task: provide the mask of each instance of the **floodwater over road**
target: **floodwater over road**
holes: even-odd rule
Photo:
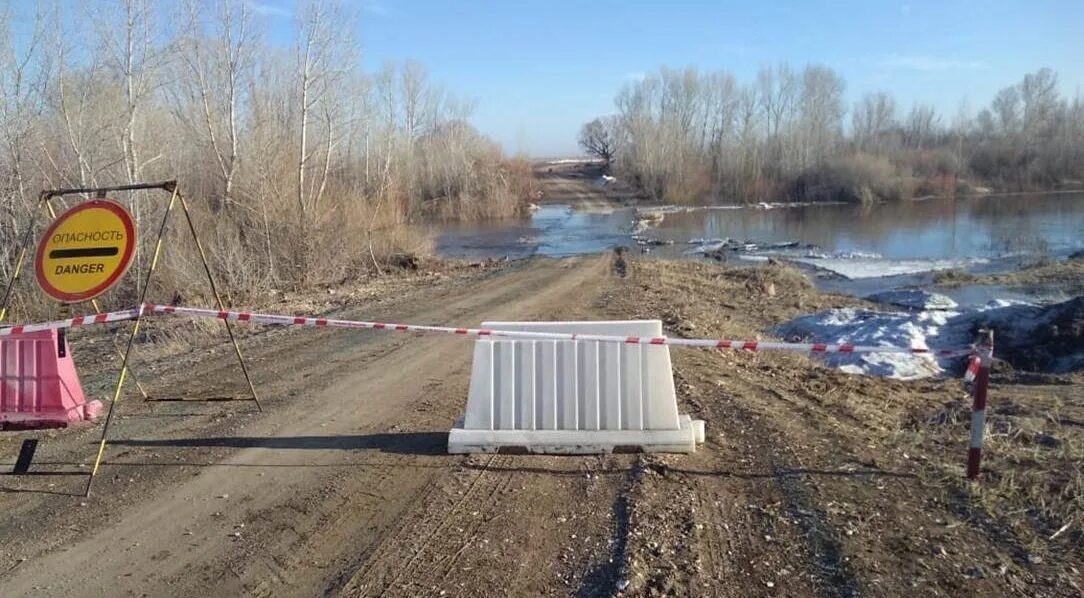
[[[605,251],[619,245],[655,256],[701,259],[705,249],[718,249],[724,239],[732,243],[714,255],[739,264],[777,257],[818,273],[819,288],[861,296],[890,289],[911,286],[931,287],[934,271],[955,268],[981,273],[1013,270],[1040,257],[1061,258],[1084,248],[1084,192],[1066,193],[997,195],[950,200],[940,199],[860,205],[849,204],[720,206],[707,209],[663,210],[663,218],[639,233],[640,243],[652,242],[642,250],[631,230],[637,213],[631,208],[579,210],[568,204],[546,203],[526,219],[483,223],[442,225],[434,230],[439,255],[474,259],[507,257],[514,259],[535,255],[561,257]],[[943,290],[963,304],[981,304],[993,296],[1052,300],[1045,289],[1024,289],[959,287]]]
[[[561,257],[602,252],[619,245],[634,246],[629,230],[635,212],[629,207],[600,212],[575,210],[568,204],[545,204],[525,219],[463,224],[443,224],[434,229],[437,253],[446,257],[481,259],[508,257],[514,259],[538,255],[553,257]]]
[[[1045,255],[1058,257],[1084,248],[1084,193],[1058,193],[1054,194],[991,196],[951,200],[945,199],[869,204],[734,206],[666,213],[662,223],[641,235],[674,244],[652,249],[656,254],[670,256],[687,253],[692,239],[729,239],[765,245],[794,241],[800,242],[806,254],[819,256],[874,257],[903,262],[929,260],[990,260],[1012,256]],[[578,211],[565,204],[546,204],[526,219],[463,225],[446,225],[437,229],[437,252],[448,257],[485,258],[492,257],[565,256],[602,251],[617,245],[637,247],[629,232],[635,213],[630,207],[603,213]]]

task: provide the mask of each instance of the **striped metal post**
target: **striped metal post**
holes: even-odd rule
[[[967,480],[977,480],[979,476],[986,420],[986,411],[990,368],[992,364],[993,352],[993,332],[989,330],[982,330],[976,348],[978,360],[978,367],[974,374],[972,385],[973,400],[970,441],[967,461],[966,474]]]

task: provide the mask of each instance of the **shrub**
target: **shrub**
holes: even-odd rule
[[[860,153],[830,159],[820,166],[809,169],[795,179],[789,194],[790,199],[797,201],[842,201],[858,203],[867,203],[883,199],[904,199],[910,197],[911,189],[906,180],[898,176],[895,167],[887,158]]]

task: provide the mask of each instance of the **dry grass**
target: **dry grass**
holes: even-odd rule
[[[1079,543],[1084,534],[1080,525],[1084,517],[1084,402],[1078,390],[1084,380],[1078,374],[1072,384],[1061,386],[1030,386],[996,383],[991,386],[982,478],[977,484],[962,480],[963,439],[968,432],[970,411],[967,399],[940,410],[929,410],[909,423],[898,445],[925,458],[926,466],[922,471],[931,486],[945,488],[944,502],[949,503],[968,496],[970,508],[977,508],[990,525],[1002,527],[1028,554],[1054,559],[1067,548]]]
[[[912,472],[918,480],[898,496],[901,517],[917,508],[925,516],[955,526],[964,523],[1021,558],[1043,560],[1063,573],[1084,560],[1084,392],[1084,374],[1032,379],[1020,373],[995,376],[991,386],[982,480],[977,485],[964,480],[964,465],[969,435],[971,399],[957,378],[905,382],[848,374],[826,369],[806,355],[769,353],[720,353],[719,367],[734,369],[749,389],[735,400],[792,434],[806,461],[846,467],[858,460],[887,471]],[[857,303],[853,299],[824,295],[811,288],[802,274],[782,265],[736,269],[705,263],[651,261],[632,261],[630,281],[642,290],[634,300],[615,297],[615,301],[642,302],[643,317],[662,316],[669,329],[687,337],[757,338],[772,326],[799,314]],[[828,494],[823,500],[861,500]],[[908,522],[892,521],[906,529]],[[752,391],[764,392],[760,399]]]
[[[1084,259],[1071,259],[1063,261],[1043,261],[1013,272],[998,274],[977,276],[960,270],[947,270],[935,274],[934,282],[941,285],[954,286],[969,284],[983,284],[1017,286],[1041,285],[1050,289],[1059,289],[1068,297],[1084,294]]]
[[[980,279],[977,276],[960,269],[950,269],[936,272],[933,277],[933,282],[940,285],[958,285],[971,284],[976,282]]]

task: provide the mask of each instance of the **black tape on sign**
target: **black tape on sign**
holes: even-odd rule
[[[58,339],[57,354],[58,358],[63,358],[67,356],[66,339],[66,331],[63,327],[57,330],[57,341]],[[60,318],[70,318],[72,313],[72,306],[68,303],[62,303],[60,306]]]
[[[38,439],[25,439],[22,444],[13,470],[13,474],[20,475],[29,473],[28,472],[38,444]]]

